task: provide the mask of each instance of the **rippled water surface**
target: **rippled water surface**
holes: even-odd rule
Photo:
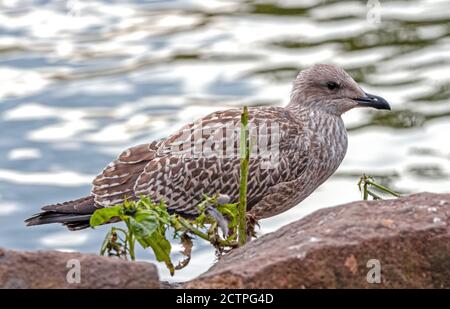
[[[70,251],[97,252],[106,228],[69,232],[57,225],[26,228],[22,221],[43,205],[84,196],[89,192],[91,179],[124,148],[165,136],[187,122],[218,109],[245,105],[283,105],[288,103],[291,82],[298,70],[319,62],[340,64],[369,92],[383,96],[390,101],[393,111],[354,110],[344,116],[349,132],[349,149],[345,160],[336,174],[300,205],[277,217],[263,221],[261,233],[270,232],[319,208],[360,199],[356,183],[363,171],[403,193],[423,191],[450,192],[450,1],[381,1],[380,24],[363,1],[152,1],[31,1],[9,0],[0,2],[0,247],[23,249],[53,249]],[[174,280],[186,280],[207,269],[214,262],[214,254],[207,246],[197,245],[190,265],[175,276]],[[139,252],[140,259],[150,259],[150,253]],[[168,274],[162,267],[162,277],[167,278]]]

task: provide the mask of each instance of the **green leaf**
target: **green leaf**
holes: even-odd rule
[[[195,224],[200,226],[203,227],[207,218],[206,217],[205,213],[203,211],[194,221]]]
[[[152,212],[149,211],[139,210],[134,217],[129,217],[130,226],[133,233],[144,248],[150,245],[146,243],[146,239],[150,237],[156,231],[158,227],[158,223],[157,219]]]
[[[120,205],[115,205],[117,206],[103,208],[96,210],[90,219],[90,226],[93,227],[104,224],[108,222],[114,217],[120,217],[121,215],[121,210],[122,206]]]
[[[170,257],[171,247],[171,246],[170,242],[166,239],[164,235],[162,235],[159,233],[155,232],[152,236],[147,239],[148,244],[149,244],[153,251],[157,260],[157,261],[162,262],[166,262],[165,263],[169,270],[171,275],[173,276],[174,272],[175,269]]]
[[[142,196],[144,197],[141,197],[138,203],[142,205],[143,206],[145,207],[143,208],[150,209],[155,208],[155,204],[153,203],[149,197]]]
[[[136,213],[137,209],[137,206],[135,202],[133,201],[131,201],[125,200],[123,204],[121,206],[122,210],[121,214],[122,213],[121,219],[124,220],[125,217],[128,216],[132,216]]]
[[[170,242],[166,239],[164,233],[158,229],[156,218],[151,216],[145,216],[140,214],[134,218],[130,217],[130,226],[137,240],[143,248],[151,247],[158,262],[165,262],[170,272],[172,276],[174,272],[174,267],[171,261],[170,254],[171,250],[171,246]],[[137,219],[142,220],[138,221]]]
[[[218,205],[216,209],[224,215],[228,217],[229,221],[229,228],[233,229],[237,226],[238,222],[237,221],[238,211],[238,207],[237,203],[233,203],[235,204],[228,204]]]
[[[174,273],[174,267],[170,258],[171,246],[170,242],[165,237],[165,228],[161,228],[158,223],[158,219],[152,211],[143,210],[139,210],[134,217],[129,217],[130,228],[136,239],[144,248],[151,247],[158,262],[165,262],[172,276]]]

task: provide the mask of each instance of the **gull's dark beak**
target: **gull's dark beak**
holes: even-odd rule
[[[365,97],[354,98],[353,100],[357,102],[359,107],[372,107],[378,109],[391,110],[389,103],[383,98],[378,96],[366,93],[365,92]]]

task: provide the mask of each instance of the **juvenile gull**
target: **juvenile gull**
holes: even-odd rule
[[[250,156],[248,190],[248,212],[258,219],[270,217],[283,212],[298,204],[334,173],[344,158],[347,148],[347,134],[341,115],[354,107],[369,107],[389,110],[390,106],[383,98],[366,93],[360,87],[344,70],[334,65],[318,64],[299,73],[294,81],[289,104],[285,107],[255,107],[249,109],[249,120],[259,138],[277,149],[277,162],[267,167],[267,159],[260,155]],[[169,210],[186,216],[195,215],[198,210],[195,206],[202,200],[204,195],[224,194],[230,197],[231,202],[237,201],[239,193],[239,176],[240,162],[239,155],[230,156],[212,155],[189,156],[199,143],[203,145],[218,131],[203,128],[219,128],[219,136],[227,136],[226,144],[236,153],[239,147],[238,134],[226,135],[226,125],[231,124],[239,126],[242,109],[231,109],[213,113],[195,122],[188,124],[166,139],[129,148],[110,164],[94,180],[91,195],[76,200],[42,207],[43,211],[26,220],[27,225],[61,223],[73,230],[88,227],[91,214],[98,208],[109,207],[147,194],[155,201],[165,200]],[[181,140],[184,144],[183,152],[173,153]],[[200,139],[194,137],[200,131]],[[219,155],[224,148],[219,148]]]

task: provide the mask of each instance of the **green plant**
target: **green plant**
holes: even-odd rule
[[[241,118],[240,143],[240,157],[241,161],[240,178],[240,183],[239,206],[238,210],[239,230],[239,245],[241,246],[245,244],[247,240],[246,214],[247,200],[247,191],[248,169],[250,153],[249,128],[248,130],[248,110],[245,106]]]
[[[374,191],[374,189],[379,191],[396,197],[400,197],[400,194],[397,193],[391,189],[379,184],[375,182],[374,178],[371,176],[366,176],[364,173],[360,178],[358,184],[359,189],[363,196],[363,200],[368,200],[369,196],[370,196],[375,200],[379,200],[383,198],[380,195]]]
[[[197,236],[211,243],[216,249],[220,253],[229,248],[237,247],[236,237],[237,215],[237,204],[219,204],[216,197],[205,197],[204,201],[198,205],[200,213],[194,220],[188,220],[176,214],[169,214],[165,202],[153,203],[149,197],[142,197],[136,201],[127,201],[122,204],[97,210],[90,219],[90,225],[94,227],[119,219],[125,223],[126,229],[112,227],[107,234],[100,250],[100,254],[135,260],[135,245],[136,241],[144,248],[151,248],[158,262],[164,262],[171,273],[186,266],[190,259],[192,245],[191,236]],[[171,258],[171,244],[166,235],[168,228],[173,229],[173,238],[179,240],[183,246],[185,258],[174,267]],[[230,233],[224,238],[219,235],[219,229],[217,220],[206,212],[209,207],[215,207],[222,213],[229,218],[228,225]]]
[[[126,201],[122,204],[107,208],[103,208],[96,211],[92,216],[89,223],[93,227],[110,222],[112,220],[119,219],[125,223],[127,229],[121,229],[113,226],[110,231],[106,236],[100,251],[101,255],[106,254],[126,258],[128,254],[131,260],[135,260],[135,244],[136,239],[140,245],[145,248],[151,247],[158,261],[165,262],[172,274],[174,267],[170,259],[170,254],[171,246],[165,235],[167,228],[170,224],[172,218],[163,203],[155,204],[148,198],[142,197],[139,201],[135,202]]]
[[[247,228],[246,220],[247,192],[247,183],[249,163],[249,149],[248,110],[245,106],[241,118],[241,141],[240,145],[241,157],[241,169],[240,194],[238,203],[229,203],[223,195],[218,194],[212,197],[204,196],[204,200],[198,206],[198,216],[192,219],[187,219],[177,214],[170,214],[164,202],[154,203],[148,196],[142,196],[136,201],[125,201],[124,203],[107,208],[102,208],[95,211],[90,220],[90,226],[94,227],[111,222],[124,221],[126,229],[112,227],[106,236],[100,251],[101,255],[107,254],[121,258],[135,260],[135,245],[136,241],[144,248],[151,248],[158,262],[164,262],[172,275],[175,271],[184,267],[190,262],[193,243],[191,238],[196,236],[207,241],[215,248],[218,255],[246,243],[247,232],[254,236],[253,223],[249,232]],[[173,238],[180,241],[184,249],[183,253],[184,257],[175,267],[171,258],[171,244],[166,235],[169,229],[173,230]],[[221,236],[219,230],[223,232]]]

